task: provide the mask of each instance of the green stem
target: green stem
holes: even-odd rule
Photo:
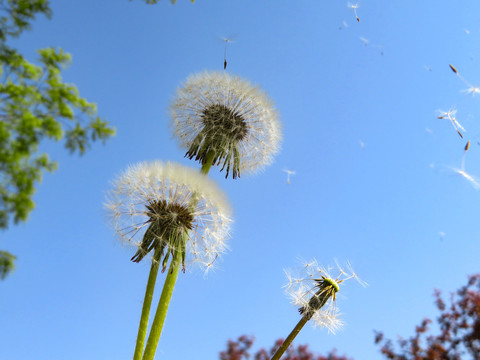
[[[202,167],[200,171],[204,174],[207,175],[212,165],[213,160],[215,155],[215,151],[213,150],[209,150],[209,151],[207,154],[206,160]]]
[[[158,254],[159,250],[158,247],[155,251],[148,279],[144,300],[139,327],[135,349],[134,356],[133,360],[141,360],[144,347],[145,339],[148,326],[148,322],[151,305],[157,276],[159,267]]]
[[[280,347],[276,352],[271,359],[272,360],[279,360],[284,353],[295,338],[309,319],[311,317],[305,316],[304,315]]]
[[[177,250],[171,262],[158,305],[147,342],[143,356],[143,360],[153,360],[159,340],[173,291],[178,274],[181,264],[181,251]]]

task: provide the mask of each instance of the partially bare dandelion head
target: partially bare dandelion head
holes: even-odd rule
[[[221,170],[226,169],[226,178],[230,172],[233,178],[239,177],[242,171],[253,171],[271,163],[274,155],[278,152],[281,138],[281,128],[276,111],[272,103],[265,93],[239,77],[230,75],[224,72],[205,72],[190,76],[182,88],[177,89],[177,95],[171,107],[173,122],[173,129],[182,146],[188,149],[185,156],[205,164],[209,156],[213,156],[212,165],[222,165]]]
[[[176,252],[181,252],[183,269],[185,272],[185,263],[197,263],[204,266],[208,269],[220,253],[225,251],[231,221],[230,210],[224,195],[211,180],[197,171],[177,164],[156,161],[140,163],[130,167],[115,180],[114,187],[109,194],[107,205],[116,233],[125,242],[136,246],[138,250],[131,260],[138,263],[148,254],[154,251],[153,260],[161,263],[164,271],[170,258],[174,258]]]
[[[288,281],[286,288],[286,292],[291,298],[294,305],[299,307],[300,314],[309,320],[313,318],[315,326],[326,327],[330,332],[335,333],[343,324],[339,317],[338,309],[336,306],[336,294],[340,289],[340,284],[347,280],[354,278],[363,286],[366,286],[366,282],[361,281],[348,263],[347,272],[336,263],[337,277],[331,276],[330,272],[333,268],[326,268],[319,266],[315,259],[303,264],[303,274],[298,276],[289,271],[285,271]]]

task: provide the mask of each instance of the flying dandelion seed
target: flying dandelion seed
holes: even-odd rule
[[[455,116],[457,112],[457,110],[453,108],[449,109],[451,110],[446,111],[438,110],[438,114],[437,118],[440,119],[448,119],[461,138],[463,139],[463,136],[462,131],[464,132],[466,131],[463,126],[459,123]]]
[[[460,175],[464,178],[469,182],[470,182],[474,189],[479,190],[480,188],[480,184],[478,180],[479,179],[477,179],[468,173],[464,170],[460,169],[457,169],[453,168],[452,170],[456,173]]]
[[[363,37],[358,38],[361,40],[364,45],[364,46],[368,46],[369,42],[369,40]]]
[[[234,42],[235,37],[222,37],[221,40],[225,43],[224,48],[224,70],[226,70],[227,64],[227,59],[226,55],[227,51],[227,45],[230,43]]]
[[[464,151],[465,152],[467,152],[469,150],[470,146],[470,141],[468,141],[465,146]]]
[[[465,169],[466,150],[465,149],[462,159],[461,167],[460,168],[456,168],[450,167],[448,169],[461,176],[469,182],[474,188],[474,189],[479,190],[480,188],[480,183],[478,179],[472,175],[468,173]],[[468,142],[467,145],[469,144]]]
[[[348,27],[348,23],[344,20],[343,19],[342,25],[337,28],[340,30],[344,29],[342,28],[346,28]]]
[[[296,171],[292,171],[287,169],[282,170],[287,173],[287,185],[291,184],[290,183],[290,175],[295,175],[296,173]]]
[[[357,22],[360,22],[360,18],[358,17],[357,10],[359,8],[359,4],[357,2],[356,4],[348,3],[347,6],[352,9],[353,9],[355,17],[356,17]]]
[[[461,91],[473,96],[477,94],[480,94],[480,87],[478,86],[474,86],[472,85],[461,76],[458,71],[453,65],[449,64],[449,66],[454,73],[459,77],[462,82],[468,86],[468,88]]]

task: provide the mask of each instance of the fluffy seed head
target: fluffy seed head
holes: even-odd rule
[[[242,171],[251,172],[271,163],[274,155],[278,151],[281,138],[281,128],[276,111],[265,93],[239,77],[230,75],[224,72],[206,72],[190,76],[182,87],[177,90],[177,95],[171,107],[173,131],[183,147],[187,148],[186,157],[192,158],[204,165],[209,154],[213,154],[213,165],[221,165],[226,171],[226,178],[231,171],[233,178],[239,177]]]
[[[223,194],[212,181],[197,171],[177,164],[157,162],[140,163],[129,167],[125,172],[116,179],[113,190],[109,194],[109,199],[106,205],[109,210],[116,233],[125,242],[137,246],[138,250],[131,260],[138,263],[148,254],[155,250],[151,255],[155,261],[161,261],[164,271],[171,254],[173,259],[176,251],[181,251],[184,271],[186,261],[198,263],[209,269],[219,254],[225,251],[231,221],[230,216],[230,209]]]
[[[303,263],[303,271],[307,273],[299,276],[293,275],[291,271],[285,271],[288,281],[286,288],[286,292],[291,298],[294,305],[299,307],[299,313],[309,320],[313,318],[315,326],[326,327],[332,334],[344,324],[340,321],[338,309],[336,306],[336,294],[340,289],[340,285],[343,281],[354,278],[363,286],[367,285],[357,277],[349,265],[348,266],[349,271],[348,273],[337,264],[338,272],[338,277],[332,277],[327,269],[319,266],[315,258],[314,261]]]

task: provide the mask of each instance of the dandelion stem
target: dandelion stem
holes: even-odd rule
[[[311,316],[304,315],[301,319],[285,340],[280,347],[276,352],[271,359],[272,360],[279,360],[284,353],[301,330],[303,327],[311,317]]]
[[[144,347],[145,339],[148,326],[148,322],[151,305],[152,300],[157,276],[159,267],[159,248],[156,248],[150,271],[147,284],[142,310],[139,327],[134,355],[134,360],[141,360]]]
[[[215,157],[215,151],[213,150],[209,150],[209,151],[207,154],[205,163],[202,166],[201,170],[200,170],[203,174],[207,175],[212,165],[214,157]]]
[[[168,308],[172,295],[175,284],[181,264],[181,251],[175,251],[175,254],[171,262],[167,277],[166,278],[152,325],[143,356],[143,360],[153,360],[166,316]]]

